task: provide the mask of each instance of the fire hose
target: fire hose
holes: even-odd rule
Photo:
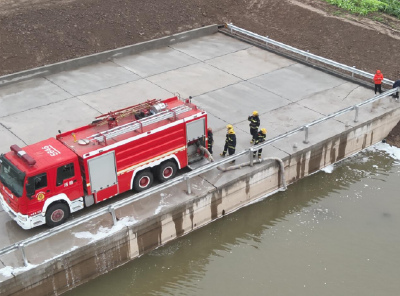
[[[262,163],[264,161],[274,160],[277,161],[280,167],[280,176],[284,190],[288,189],[287,188],[285,177],[284,165],[283,161],[279,158],[275,157],[267,157],[262,159],[256,160],[255,159],[254,164],[258,163]],[[223,172],[232,171],[232,170],[241,169],[241,168],[246,166],[250,166],[250,161],[224,168],[220,166],[217,167],[217,169]],[[208,159],[211,163],[215,161],[212,156],[210,152],[204,147],[200,145],[199,149],[207,155]]]

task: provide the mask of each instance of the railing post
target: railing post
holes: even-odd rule
[[[192,193],[191,188],[190,177],[186,175],[184,178],[186,180],[187,188],[187,193],[190,195]]]
[[[358,122],[359,108],[359,106],[354,106],[355,112],[355,117],[354,122]]]
[[[252,146],[249,150],[250,162],[250,166],[253,167],[254,163],[253,153],[253,149]]]
[[[305,138],[303,142],[303,143],[308,144],[309,142],[308,138],[309,136],[309,126],[307,125],[305,126],[304,127],[305,134]]]
[[[24,244],[22,243],[18,245],[18,247],[20,250],[22,254],[22,257],[24,262],[24,266],[27,267],[29,263],[28,262],[25,252],[24,248]]]
[[[268,47],[268,42],[269,36],[266,36],[266,40],[267,38],[266,43],[266,47]]]
[[[352,78],[354,78],[354,70],[352,73]],[[354,69],[357,67],[353,66],[353,70]]]
[[[308,61],[308,55],[306,58],[306,61]],[[307,53],[309,53],[309,50],[307,50]]]
[[[115,210],[113,206],[109,206],[109,207],[108,209],[112,216],[113,221],[113,225],[115,226],[117,222],[117,220]]]

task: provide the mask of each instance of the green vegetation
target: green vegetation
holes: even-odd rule
[[[339,16],[343,15],[343,11],[339,10],[338,10],[334,12],[333,15],[338,16]]]
[[[352,13],[361,15],[365,16],[370,13],[377,12],[382,12],[396,17],[400,19],[400,0],[324,0],[331,4],[335,5]]]
[[[381,17],[373,17],[374,20],[380,22],[384,22],[384,19]]]

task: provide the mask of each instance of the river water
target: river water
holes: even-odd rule
[[[102,295],[119,296],[142,295],[352,295],[400,295],[400,160],[381,150],[369,149],[289,186],[287,192],[281,192],[229,215],[92,281],[64,294],[68,296],[95,296]],[[378,144],[380,148],[390,150],[383,144]],[[399,156],[400,152],[394,149]]]

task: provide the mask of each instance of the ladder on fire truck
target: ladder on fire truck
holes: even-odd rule
[[[140,132],[143,132],[143,127],[156,123],[163,120],[170,119],[176,120],[178,115],[192,110],[192,108],[186,105],[181,105],[165,111],[149,116],[145,118],[134,121],[120,126],[115,127],[106,131],[101,132],[88,137],[89,142],[94,140],[100,142],[104,142],[109,139],[111,139],[129,132],[135,131],[140,129]]]

